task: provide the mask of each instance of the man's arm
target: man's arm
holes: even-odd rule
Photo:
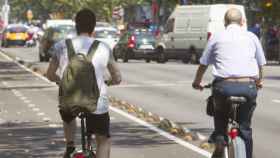
[[[204,50],[202,57],[200,59],[200,64],[197,70],[194,81],[193,81],[192,86],[195,90],[196,89],[202,90],[203,88],[202,84],[201,86],[202,79],[208,67],[208,65],[212,64],[214,61],[212,53],[215,42],[216,39],[212,36],[212,38],[210,38],[205,49]]]
[[[259,66],[259,77],[256,81],[256,84],[257,88],[262,88],[263,86],[263,66]]]
[[[262,88],[263,86],[263,67],[266,63],[266,61],[263,48],[259,39],[255,36],[253,37],[256,47],[256,58],[259,69],[259,76],[257,80],[256,79],[256,84],[257,88]]]
[[[195,90],[196,89],[202,90],[203,88],[203,86],[201,84],[203,76],[205,73],[208,67],[208,66],[200,64],[197,70],[195,78],[192,84],[192,86]]]
[[[57,69],[59,65],[58,60],[55,58],[51,58],[51,60],[49,64],[49,66],[47,70],[46,76],[49,80],[53,82],[57,82],[57,84],[60,80],[60,79],[56,74]]]
[[[116,62],[115,61],[114,57],[113,56],[111,52],[110,55],[109,61],[107,67],[111,76],[112,81],[111,82],[112,85],[117,85],[121,83],[121,74]]]

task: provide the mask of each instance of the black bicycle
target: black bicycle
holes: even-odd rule
[[[239,96],[229,96],[227,99],[227,100],[230,105],[230,109],[228,125],[228,132],[227,134],[228,138],[227,142],[224,147],[224,152],[225,158],[246,158],[246,148],[244,140],[241,138],[239,133],[240,129],[239,124],[237,120],[237,115],[239,107],[243,105],[242,104],[246,103],[247,99],[245,97]],[[203,87],[205,88],[211,88],[212,86],[213,85],[209,84],[205,86]]]
[[[96,158],[95,150],[94,149],[92,145],[92,134],[86,132],[86,113],[82,112],[79,115],[80,120],[81,118],[81,139],[82,149],[74,152],[71,157],[74,158]]]

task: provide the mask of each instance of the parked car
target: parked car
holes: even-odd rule
[[[113,27],[96,27],[95,30],[95,37],[96,39],[105,43],[109,45],[112,50],[113,50],[114,47],[117,43],[119,39],[119,33],[117,29]]]
[[[124,62],[128,62],[129,59],[144,59],[147,61],[145,62],[150,62],[152,60],[156,57],[155,46],[155,36],[150,32],[146,30],[136,30],[131,32],[129,31],[123,34],[120,39],[116,46],[114,47],[113,52],[115,58],[117,61],[120,57],[123,61]]]
[[[24,46],[26,43],[30,38],[28,32],[28,26],[20,24],[9,24],[4,30],[2,35],[2,39],[1,46],[4,47],[8,47],[13,45],[20,46]]]
[[[49,61],[49,59],[51,56],[51,49],[54,44],[55,43],[66,38],[73,38],[75,35],[75,30],[73,25],[58,25],[60,26],[52,27],[51,27],[45,30],[44,34],[40,40],[39,45],[39,60],[42,61]]]
[[[206,45],[207,41],[212,35],[225,29],[224,24],[224,14],[228,9],[233,7],[238,9],[242,12],[243,18],[243,29],[247,29],[247,23],[244,6],[240,5],[226,4],[216,4],[212,5],[192,5],[178,6],[173,12],[168,19],[164,27],[163,31],[157,39],[156,49],[158,53],[158,62],[163,63],[170,59],[176,59],[181,60],[185,63],[191,62],[192,63],[197,63]]]

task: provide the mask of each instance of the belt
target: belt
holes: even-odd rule
[[[228,78],[223,78],[224,81],[235,82],[255,82],[255,79],[250,77],[240,77],[234,78],[236,77],[232,77]]]

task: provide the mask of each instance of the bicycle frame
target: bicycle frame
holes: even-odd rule
[[[238,97],[231,96],[229,99],[231,106],[230,116],[231,114],[233,115],[229,117],[228,128],[228,141],[224,151],[225,158],[237,158],[235,157],[242,158],[246,158],[246,151],[245,144],[243,140],[239,138],[239,124],[237,121],[237,112],[238,108],[242,103],[246,102],[246,98],[242,97]],[[242,151],[237,151],[237,150],[241,150]]]
[[[85,121],[86,115],[85,113],[81,113],[79,116],[79,117],[81,120],[81,139],[82,151],[75,152],[72,157],[73,158],[96,158],[96,157],[95,153],[91,144],[91,134],[88,134],[86,131],[86,125]]]

